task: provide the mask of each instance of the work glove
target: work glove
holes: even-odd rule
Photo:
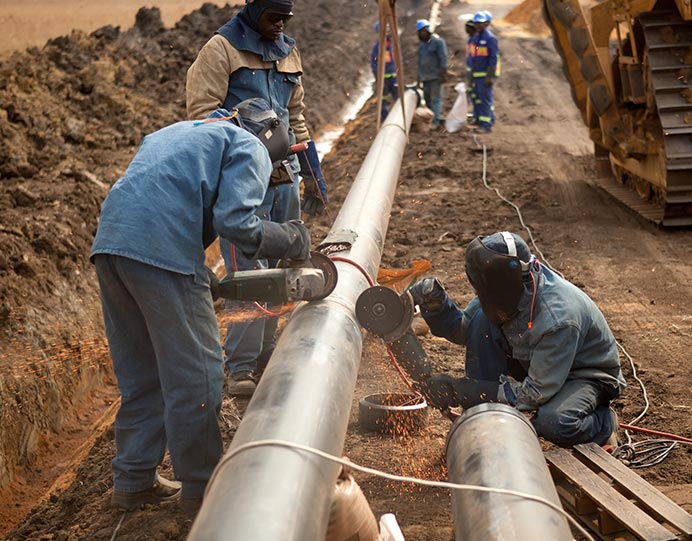
[[[212,296],[212,300],[215,301],[219,299],[219,280],[217,276],[213,270],[209,267],[205,266],[210,282],[210,291]]]
[[[280,224],[266,220],[262,222],[262,239],[256,252],[252,256],[253,259],[275,259],[298,260],[303,261],[309,259],[310,255],[310,233],[301,220],[292,220]]]
[[[448,296],[441,282],[436,277],[428,277],[415,283],[408,290],[412,296],[414,304],[419,306],[421,311],[430,312],[438,312],[443,308]]]
[[[444,411],[452,407],[460,406],[466,409],[482,403],[497,402],[499,386],[498,382],[479,380],[467,377],[455,378],[446,374],[440,374],[429,377],[418,384],[418,391],[425,397],[429,404],[436,408]]]
[[[486,77],[484,82],[486,86],[492,86],[494,83],[494,78],[492,77]]]
[[[318,215],[323,212],[328,202],[327,189],[327,185],[322,173],[321,168],[314,141],[309,141],[307,150],[303,152],[298,153],[298,157],[301,168],[301,175],[304,180],[304,192],[301,210],[312,215]]]

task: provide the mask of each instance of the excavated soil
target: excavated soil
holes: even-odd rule
[[[102,199],[130,161],[142,135],[184,117],[184,72],[210,33],[231,16],[234,8],[209,5],[164,28],[156,9],[140,11],[134,28],[124,31],[108,26],[88,35],[79,32],[49,41],[45,47],[16,53],[0,63],[0,371],[0,533],[7,540],[183,540],[191,526],[174,504],[125,514],[109,509],[110,463],[114,450],[110,420],[117,403],[102,331],[95,278],[87,257]],[[412,132],[404,158],[384,250],[383,267],[404,268],[417,259],[427,259],[459,304],[472,297],[462,266],[465,245],[476,235],[507,229],[533,236],[536,253],[590,295],[603,310],[620,344],[631,357],[648,395],[649,409],[640,426],[690,437],[690,350],[692,346],[692,230],[660,230],[611,198],[594,184],[602,173],[563,76],[561,63],[548,37],[530,37],[500,19],[516,4],[476,5],[444,2],[439,33],[448,40],[452,73],[462,74],[465,44],[461,14],[487,8],[494,12],[503,58],[503,72],[496,89],[498,123],[492,135],[475,136],[467,132]],[[304,59],[308,122],[318,138],[323,129],[339,124],[342,110],[368,60],[377,3],[301,1],[288,33],[297,38]],[[444,480],[444,440],[450,422],[433,412],[426,432],[416,437],[387,437],[363,430],[357,423],[357,399],[376,392],[401,391],[381,341],[367,335],[344,454],[355,462],[399,474]],[[407,540],[448,541],[454,537],[448,491],[410,486],[354,473],[376,515],[395,512]],[[308,221],[315,242],[324,238],[376,134],[374,105],[371,99],[325,159],[323,168],[330,185],[330,214]],[[682,444],[661,464],[637,472],[692,512],[692,448]],[[429,14],[430,2],[400,0],[397,4],[402,24],[407,81],[414,78],[416,46],[413,21]],[[463,349],[425,334],[421,339],[438,371],[463,373]],[[645,401],[628,359],[622,355],[628,390],[613,404],[623,422],[641,413]],[[229,442],[246,404],[229,401],[224,405],[224,435]],[[536,8],[528,1],[518,21],[533,22]],[[445,110],[450,110],[455,97],[452,84],[446,89]],[[495,189],[521,209],[521,221],[514,208],[500,199]]]

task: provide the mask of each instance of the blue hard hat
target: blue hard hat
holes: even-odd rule
[[[420,19],[416,21],[416,31],[419,31],[430,27],[430,22],[426,19]]]
[[[489,19],[487,13],[488,12],[480,11],[475,14],[474,15],[472,21],[475,23],[482,23],[489,22]]]
[[[487,21],[490,22],[492,21],[492,15],[490,11],[485,10],[481,12],[486,15],[487,19]]]

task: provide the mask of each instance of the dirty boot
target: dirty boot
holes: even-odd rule
[[[616,413],[612,407],[609,407],[610,411],[613,427],[611,434],[606,442],[602,447],[606,450],[611,453],[617,449],[621,443],[618,434],[619,422],[618,417]]]
[[[142,491],[134,492],[125,492],[114,489],[111,499],[111,507],[127,510],[135,509],[147,504],[157,504],[168,501],[179,500],[181,493],[181,486],[179,482],[171,481],[161,478],[157,475],[153,486]]]
[[[227,379],[227,388],[228,392],[231,396],[242,397],[248,397],[252,396],[256,388],[256,384],[251,371],[240,371],[231,374]]]

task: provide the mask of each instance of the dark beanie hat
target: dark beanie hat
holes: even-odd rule
[[[255,0],[246,4],[245,9],[248,17],[254,28],[256,28],[260,17],[263,12],[267,10],[274,12],[288,15],[292,15],[292,11],[294,3],[293,0]]]

